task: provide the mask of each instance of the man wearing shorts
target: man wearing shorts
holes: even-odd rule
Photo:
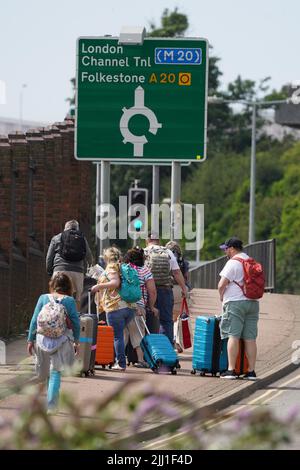
[[[257,335],[257,326],[259,314],[259,301],[248,299],[239,285],[243,285],[244,274],[242,262],[234,259],[235,256],[248,260],[248,255],[243,252],[243,246],[242,241],[235,237],[226,240],[220,247],[225,252],[229,259],[220,273],[221,278],[218,285],[218,290],[220,295],[220,299],[223,304],[223,312],[220,327],[222,339],[228,338],[228,370],[221,374],[221,378],[232,379],[236,379],[235,366],[239,349],[239,341],[241,337],[245,343],[245,350],[249,365],[249,370],[242,378],[249,380],[256,380],[255,365],[256,361],[257,349],[256,341]]]

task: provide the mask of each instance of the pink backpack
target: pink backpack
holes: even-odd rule
[[[60,302],[56,302],[53,296],[49,294],[50,303],[45,304],[38,315],[37,320],[37,333],[52,338],[57,338],[61,336],[65,333],[67,327],[66,322],[66,310],[64,306]]]

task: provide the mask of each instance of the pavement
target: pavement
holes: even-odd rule
[[[100,399],[106,399],[128,380],[133,380],[130,386],[134,392],[147,385],[162,393],[166,391],[176,398],[179,398],[188,405],[184,410],[186,416],[198,410],[211,409],[219,411],[259,389],[300,367],[292,363],[293,342],[300,339],[300,296],[266,293],[260,303],[260,311],[257,364],[256,369],[258,380],[254,382],[239,380],[231,381],[209,376],[192,375],[192,348],[179,355],[181,367],[177,375],[155,375],[152,371],[128,367],[125,373],[98,368],[95,376],[86,378],[74,377],[63,378],[62,390],[69,393],[74,401],[83,406],[85,419],[94,418],[91,404]],[[0,402],[0,417],[10,422],[14,421],[26,402],[27,398],[19,387],[23,383],[33,374],[33,359],[26,356],[26,336],[17,338],[7,344],[7,364],[0,366]],[[192,289],[190,310],[192,321],[199,315],[215,315],[221,313],[221,306],[216,290],[200,289]],[[159,434],[167,418],[158,420],[155,416],[149,416],[140,428],[138,439],[142,441]],[[128,422],[120,416],[119,423],[111,430],[113,438],[121,438],[123,443],[130,442],[131,434],[127,432]],[[69,418],[68,413],[62,410],[54,419],[63,424]]]

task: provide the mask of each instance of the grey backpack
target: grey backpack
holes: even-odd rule
[[[170,272],[170,257],[166,248],[159,246],[152,246],[145,249],[145,255],[146,265],[150,270],[153,276],[155,283],[157,287],[172,287],[172,280]]]

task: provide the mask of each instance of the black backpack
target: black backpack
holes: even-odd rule
[[[82,232],[74,229],[69,229],[71,230],[66,230],[62,232],[61,239],[60,248],[59,252],[62,258],[70,262],[76,262],[81,261],[85,258],[86,254],[86,244],[84,236]]]
[[[177,259],[178,264],[181,271],[184,277],[186,274],[189,270],[189,265],[188,261],[187,261],[181,256],[180,255]]]

